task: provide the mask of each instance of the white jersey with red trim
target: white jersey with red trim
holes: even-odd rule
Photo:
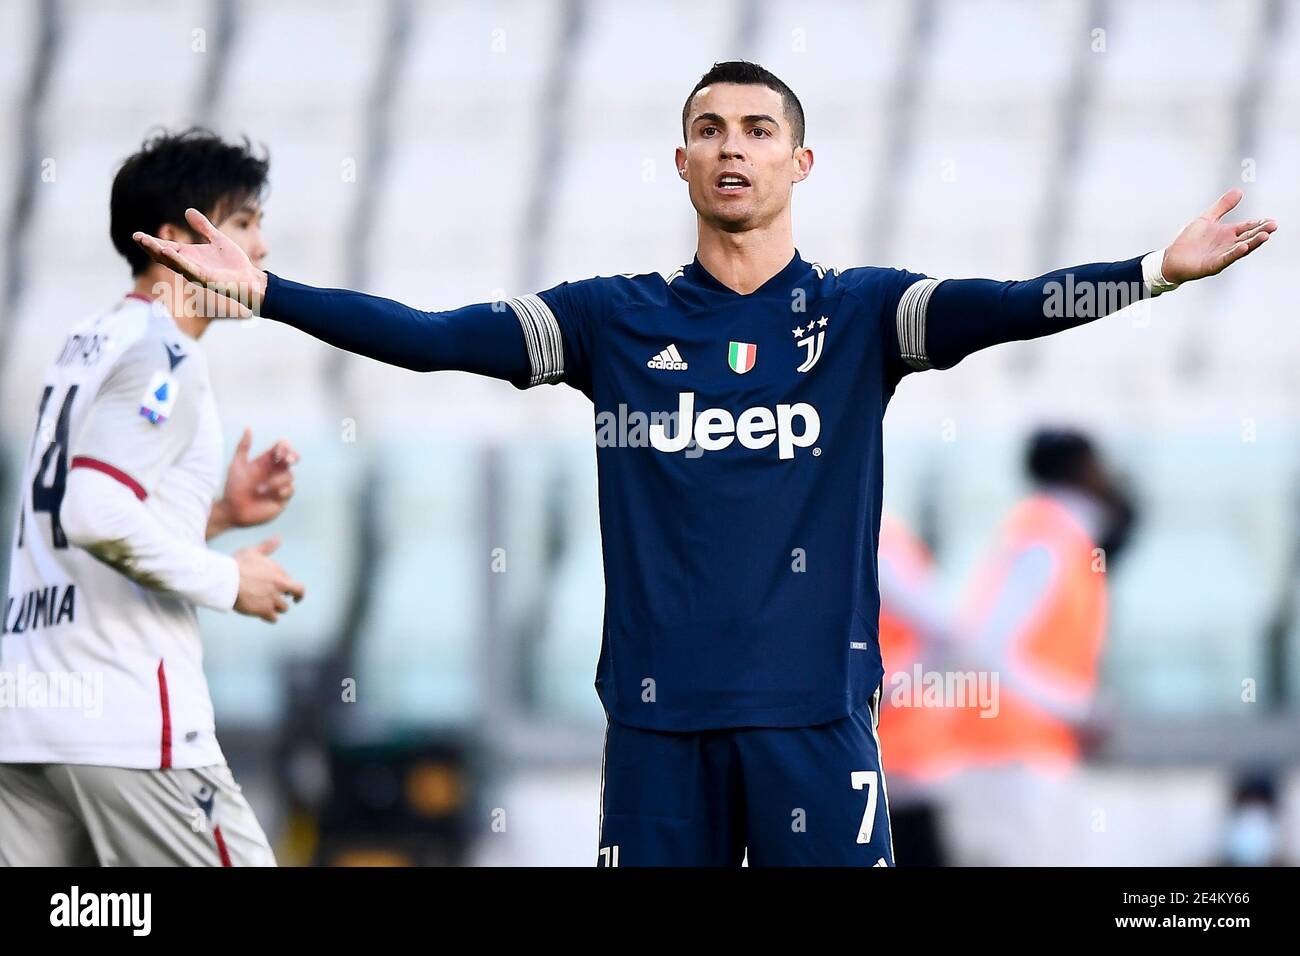
[[[107,499],[124,485],[168,534],[203,549],[210,508],[222,481],[223,450],[220,423],[204,359],[196,341],[182,333],[165,308],[131,295],[114,310],[76,326],[45,373],[34,435],[20,484],[21,502],[14,535],[0,649],[0,762],[90,764],[130,768],[192,768],[223,763],[205,676],[195,603],[173,592],[154,589],[145,575],[128,576],[107,561],[130,568],[131,555],[109,555],[114,542],[100,543],[100,558],[70,542],[59,520],[70,470],[92,469]],[[239,584],[232,559],[210,552],[220,565],[213,606],[232,607]]]

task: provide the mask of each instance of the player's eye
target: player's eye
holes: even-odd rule
[[[760,127],[756,127],[751,131],[756,134],[760,134],[758,138],[764,138],[773,135],[765,128]]]
[[[712,132],[716,131],[717,128],[713,126],[707,126],[701,129],[701,135],[707,136]]]

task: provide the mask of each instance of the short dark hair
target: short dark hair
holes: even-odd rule
[[[259,157],[246,137],[241,143],[228,143],[209,130],[193,127],[174,134],[163,130],[145,141],[139,150],[125,161],[113,180],[110,203],[110,234],[114,247],[130,264],[133,276],[141,275],[151,260],[131,237],[139,230],[155,236],[165,223],[187,228],[183,213],[192,206],[214,220],[220,220],[251,199],[260,201],[266,187],[270,159],[265,150]]]
[[[1058,484],[1077,487],[1085,483],[1088,470],[1098,456],[1095,447],[1089,438],[1081,432],[1071,429],[1044,428],[1036,431],[1030,438],[1025,457],[1026,472],[1033,481],[1040,484]]]
[[[742,60],[716,62],[703,76],[688,95],[682,111],[683,140],[688,140],[689,112],[693,98],[701,89],[716,83],[730,83],[765,86],[779,93],[782,98],[784,111],[791,125],[792,140],[796,146],[803,146],[805,131],[805,117],[801,103],[790,87],[774,74],[757,64]]]

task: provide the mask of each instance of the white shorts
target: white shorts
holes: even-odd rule
[[[63,764],[0,764],[0,866],[276,866],[274,855],[250,806],[226,764],[191,769],[135,769]]]

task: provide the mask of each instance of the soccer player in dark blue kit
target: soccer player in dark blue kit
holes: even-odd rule
[[[739,865],[747,852],[750,865],[893,865],[886,787],[876,734],[881,692],[876,545],[881,509],[882,416],[899,380],[914,370],[951,367],[976,349],[1064,330],[1191,280],[1216,274],[1267,241],[1275,221],[1222,222],[1242,196],[1232,189],[1161,250],[1116,262],[1081,265],[1022,282],[935,278],[896,269],[865,267],[837,270],[804,260],[792,243],[791,192],[814,168],[799,100],[781,80],[753,63],[717,63],[692,90],[683,110],[684,140],[674,159],[699,219],[694,261],[674,273],[591,278],[505,301],[431,313],[356,292],[311,288],[259,270],[196,210],[187,215],[203,242],[188,245],[136,235],[156,260],[273,318],[349,351],[416,370],[458,369],[504,379],[521,388],[564,382],[588,395],[594,405],[606,599],[596,686],[607,715],[598,862],[605,865]]]

